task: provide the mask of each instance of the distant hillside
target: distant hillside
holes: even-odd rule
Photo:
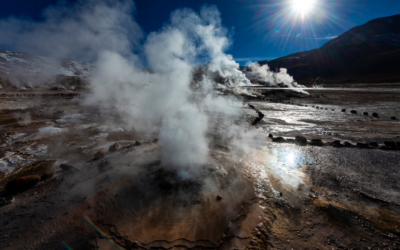
[[[80,62],[67,59],[58,59],[33,55],[23,52],[13,52],[2,50],[0,50],[0,89],[8,86],[31,87],[37,85],[49,84],[64,85],[68,87],[72,85],[82,85],[82,80],[89,76],[89,72],[94,68],[93,64],[85,62]]]
[[[52,58],[33,55],[23,52],[13,52],[2,50],[0,50],[0,75],[7,75],[15,73],[34,74],[39,74],[37,73],[46,74],[56,75],[75,76],[87,76],[89,72],[93,69],[93,65],[89,63],[85,62],[80,62],[68,59],[58,59]]]
[[[318,77],[322,77],[328,82],[334,83],[381,82],[400,82],[400,15],[393,16],[375,19],[370,21],[363,25],[353,28],[336,38],[329,41],[320,48],[304,52],[296,53],[270,61],[268,64],[271,69],[283,67],[288,69],[288,73],[293,76],[299,82],[303,84],[311,84],[312,80]],[[259,64],[267,63],[264,61]]]

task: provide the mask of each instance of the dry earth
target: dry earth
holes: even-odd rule
[[[252,151],[239,153],[234,151],[214,134],[208,135],[211,149],[208,163],[197,170],[194,178],[180,178],[173,168],[160,164],[159,146],[155,137],[144,137],[124,125],[120,117],[111,110],[81,105],[82,96],[60,96],[8,97],[0,99],[0,136],[1,140],[0,179],[0,195],[2,204],[0,208],[0,249],[206,249],[400,249],[400,149],[384,147],[384,141],[400,141],[400,122],[390,117],[400,118],[400,91],[339,91],[313,90],[310,97],[279,91],[268,91],[265,99],[245,99],[243,104],[252,103],[266,116],[257,126],[249,125],[258,114],[244,105],[242,118],[237,122],[259,134]],[[35,174],[40,175],[52,169],[55,176],[23,192],[12,194],[4,190],[6,183],[18,177]],[[295,135],[303,135],[309,140],[319,138],[324,142],[323,146],[298,146],[293,143]],[[348,141],[354,146],[333,147],[327,143],[335,140]],[[358,148],[355,143],[378,142],[378,147]],[[117,142],[121,145],[116,153],[108,153],[108,147]],[[105,157],[97,160],[92,158],[99,149],[107,153]],[[276,138],[280,136],[287,139],[281,144],[268,137],[270,133]],[[73,165],[74,169],[67,171],[60,168],[61,164]],[[379,113],[379,118],[371,117],[372,112]],[[218,119],[211,122],[218,127]],[[356,110],[358,114],[351,114],[350,110]]]

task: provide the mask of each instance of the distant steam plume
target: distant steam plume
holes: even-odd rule
[[[301,85],[294,81],[293,77],[288,74],[286,68],[280,68],[278,72],[272,72],[267,64],[261,66],[257,63],[249,64],[249,71],[246,72],[246,77],[248,77],[251,81],[263,84],[263,85],[276,87],[299,88],[305,88],[305,86]],[[308,94],[306,91],[297,89],[294,91],[302,92]]]

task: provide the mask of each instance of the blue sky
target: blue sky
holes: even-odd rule
[[[136,9],[135,18],[146,34],[159,29],[168,21],[171,12],[175,9],[185,7],[197,10],[206,3],[216,5],[221,13],[224,26],[229,29],[232,42],[232,45],[227,52],[233,55],[237,62],[243,65],[248,61],[268,60],[293,53],[313,49],[319,47],[329,40],[341,34],[354,26],[360,25],[372,19],[391,15],[400,14],[400,0],[318,0],[312,11],[304,16],[304,20],[297,14],[293,13],[289,0],[182,0],[136,0]],[[0,20],[11,16],[38,21],[42,21],[42,12],[48,5],[57,4],[58,0],[15,0],[11,1],[3,0],[0,9]]]

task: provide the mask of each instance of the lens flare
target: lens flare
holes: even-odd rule
[[[83,215],[84,219],[86,219],[87,222],[102,235],[111,243],[119,249],[122,250],[126,250],[120,246],[113,240],[109,237],[99,228],[85,215]]]
[[[61,242],[62,246],[64,246],[65,249],[69,250],[73,250],[68,244],[63,241]]]
[[[291,4],[293,11],[297,12],[297,13],[301,14],[302,18],[313,9],[316,3],[316,0],[291,0]]]

